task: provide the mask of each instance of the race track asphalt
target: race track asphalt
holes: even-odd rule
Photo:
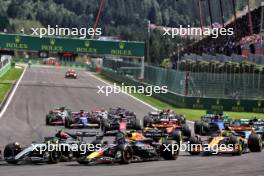
[[[17,141],[24,145],[29,144],[33,141],[41,141],[43,137],[53,135],[59,127],[49,127],[45,126],[45,114],[55,106],[66,105],[75,111],[90,109],[99,107],[103,107],[107,109],[114,106],[122,106],[136,112],[137,116],[142,118],[147,113],[153,109],[124,94],[118,94],[106,96],[101,94],[97,94],[98,89],[97,85],[105,85],[104,83],[94,78],[89,72],[79,71],[79,77],[77,80],[69,79],[64,79],[65,70],[58,68],[46,68],[32,67],[27,70],[13,98],[0,122],[0,147],[3,151],[3,146],[10,142]],[[264,176],[264,152],[260,153],[247,153],[241,156],[212,156],[208,157],[202,156],[190,156],[188,153],[182,152],[176,161],[160,161],[140,163],[133,163],[129,165],[112,165],[90,166],[82,166],[74,162],[61,163],[54,165],[39,164],[37,165],[28,164],[15,166],[7,164],[4,161],[0,162],[0,176],[37,176],[35,175],[68,176],[82,175],[91,176],[137,176],[141,175],[148,176],[174,176],[213,175],[218,176],[223,175]]]

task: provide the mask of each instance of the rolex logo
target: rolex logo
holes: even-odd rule
[[[50,45],[55,45],[55,39],[51,38],[53,39],[50,39]]]
[[[218,99],[217,98],[216,104],[219,105],[220,104],[220,100]]]
[[[119,44],[119,48],[122,49],[126,48],[125,47],[125,43],[124,42],[120,42]]]
[[[20,36],[16,36],[15,39],[15,43],[20,43],[21,39],[20,40]]]
[[[199,104],[200,103],[200,99],[197,99],[196,103]]]
[[[85,41],[84,46],[88,48],[89,46],[90,48],[90,42],[89,41]]]
[[[241,103],[238,99],[237,104],[237,106],[240,106]]]

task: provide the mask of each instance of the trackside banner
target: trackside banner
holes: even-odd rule
[[[21,50],[39,51],[60,52],[86,53],[90,54],[107,55],[125,56],[142,57],[144,56],[144,49],[145,45],[144,42],[139,42],[117,41],[91,40],[89,39],[80,39],[52,37],[43,37],[43,38],[24,35],[6,34],[0,34],[0,48],[4,49]]]

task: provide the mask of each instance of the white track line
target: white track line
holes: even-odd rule
[[[160,110],[151,105],[135,97],[131,95],[126,92],[122,92],[122,93],[127,95],[128,96],[138,101],[147,106],[156,111],[158,110]],[[86,72],[87,74],[96,79],[106,84],[107,85],[111,86],[112,88],[113,86],[113,85],[106,81],[92,74],[93,73]]]
[[[1,112],[0,113],[0,119],[2,118],[5,112],[13,97],[18,87],[18,86],[22,79],[24,75],[27,68],[27,66],[25,66],[22,74],[16,84],[9,96],[6,102],[5,103],[4,107],[3,107]]]
[[[160,110],[151,105],[135,97],[131,95],[126,92],[121,92],[132,98],[151,108],[156,111],[158,110]],[[89,72],[86,72],[87,74],[96,79],[106,84],[107,85],[114,87],[113,86],[113,85],[106,81],[96,76]],[[192,121],[187,120],[187,122],[191,123],[195,123]]]

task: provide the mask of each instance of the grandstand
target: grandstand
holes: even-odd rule
[[[192,97],[215,98],[223,98],[239,100],[244,99],[251,100],[259,100],[264,99],[264,56],[262,51],[262,47],[260,34],[262,17],[261,18],[262,8],[258,7],[250,12],[252,19],[252,24],[250,30],[248,19],[248,13],[236,18],[236,21],[232,21],[225,25],[226,28],[237,28],[236,32],[234,36],[221,36],[215,39],[210,37],[204,38],[191,46],[186,48],[181,53],[181,59],[178,58],[176,63],[174,69],[167,69],[146,65],[145,66],[145,75],[144,82],[154,85],[162,86],[167,84],[169,91],[177,94]],[[140,77],[140,64],[136,63],[119,61],[107,60],[104,60],[104,67],[109,68],[121,74],[137,79]]]
[[[182,53],[195,53],[201,55],[202,53],[219,54],[224,54],[230,56],[233,54],[243,55],[247,57],[250,53],[253,54],[264,54],[260,52],[262,48],[259,44],[260,42],[260,36],[259,38],[261,27],[261,16],[262,8],[261,6],[252,10],[250,13],[252,20],[252,31],[250,30],[249,25],[248,15],[248,13],[241,16],[235,21],[228,23],[224,28],[233,28],[239,30],[235,30],[235,34],[232,36],[219,36],[218,38],[214,38],[208,37],[201,40],[186,48]]]

